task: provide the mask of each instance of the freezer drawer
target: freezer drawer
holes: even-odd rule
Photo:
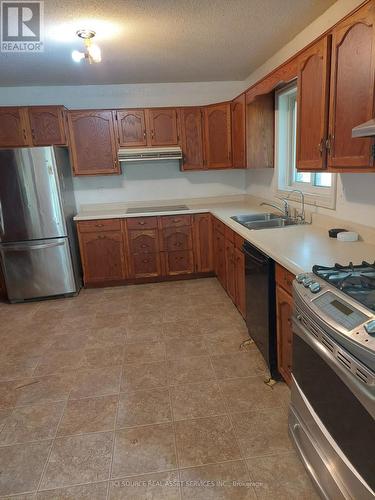
[[[0,245],[0,252],[9,301],[15,302],[29,299],[76,293],[76,286],[72,266],[68,238],[57,238],[55,239],[43,240],[4,244]]]

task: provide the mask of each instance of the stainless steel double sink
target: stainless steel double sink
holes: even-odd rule
[[[297,224],[296,220],[276,214],[270,213],[260,213],[254,214],[232,216],[231,219],[249,229],[254,229],[279,228]]]

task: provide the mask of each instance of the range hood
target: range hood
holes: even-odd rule
[[[118,154],[118,158],[120,162],[146,161],[165,160],[182,160],[182,149],[178,146],[174,146],[172,147],[159,147],[137,148],[120,148]]]
[[[353,138],[375,136],[375,120],[374,118],[370,120],[357,126],[352,129],[352,136]]]

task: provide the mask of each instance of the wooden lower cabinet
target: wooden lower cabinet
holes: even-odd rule
[[[129,260],[131,272],[131,277],[136,278],[153,278],[158,277],[162,275],[162,271],[160,257],[160,253],[138,253],[136,254],[132,254],[129,256]]]
[[[291,285],[293,274],[276,264],[276,299],[277,321],[277,346],[278,368],[279,371],[289,386],[291,384],[292,362],[292,341],[293,337],[292,328],[293,300]],[[280,276],[284,280],[280,282]]]
[[[224,234],[215,229],[214,240],[214,267],[215,273],[217,277],[223,288],[227,289],[226,274],[226,269],[225,246],[225,239]]]
[[[226,277],[226,290],[229,296],[234,303],[236,300],[236,280],[235,257],[235,250],[234,243],[226,238],[225,243],[225,255]]]
[[[193,241],[195,261],[195,270],[199,273],[208,273],[213,272],[214,268],[213,243],[213,231],[211,215],[207,213],[193,215]]]
[[[181,275],[192,274],[194,271],[194,261],[193,252],[190,250],[186,250],[184,251],[178,251],[166,252],[164,253],[165,263],[165,271],[167,276]]]
[[[127,276],[123,241],[122,230],[102,230],[93,228],[92,232],[86,231],[81,231],[78,224],[79,241],[84,277],[84,283],[87,285],[105,282],[115,282],[124,280]]]
[[[234,251],[235,265],[235,284],[236,290],[235,299],[235,303],[239,311],[244,318],[246,318],[246,299],[245,276],[245,257],[241,249],[236,247]]]
[[[245,279],[245,260],[242,248],[244,242],[243,238],[216,218],[213,218],[214,244],[214,269],[218,279],[244,318],[246,317],[246,302]]]

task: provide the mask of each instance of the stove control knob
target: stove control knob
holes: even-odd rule
[[[301,284],[302,282],[303,284],[303,280],[307,279],[305,278],[307,277],[305,273],[301,273],[296,276],[296,278],[297,282]]]
[[[307,277],[302,281],[303,286],[306,288],[308,288],[313,281],[312,278],[308,277]]]
[[[371,320],[365,324],[364,327],[366,331],[369,335],[375,335],[375,320]]]
[[[309,286],[310,291],[315,294],[316,293],[318,293],[321,289],[321,287],[319,283],[317,282],[312,282]]]

